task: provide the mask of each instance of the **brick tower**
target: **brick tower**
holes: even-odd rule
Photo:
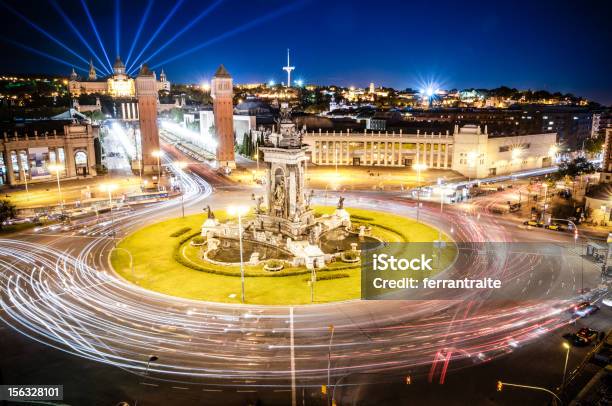
[[[218,143],[216,155],[219,168],[227,167],[232,169],[236,167],[234,155],[233,107],[233,89],[232,78],[223,65],[220,65],[215,74],[212,80],[211,87],[211,95],[213,99],[213,104],[215,127]]]
[[[142,152],[142,169],[144,174],[151,175],[157,175],[158,171],[158,158],[155,153],[160,150],[160,146],[157,122],[157,105],[158,95],[156,79],[154,74],[145,63],[142,67],[136,79],[136,91],[138,102],[139,118]]]

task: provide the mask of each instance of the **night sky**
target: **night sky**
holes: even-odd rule
[[[292,64],[296,66],[293,78],[301,78],[306,83],[366,86],[371,82],[402,89],[408,87],[418,88],[431,81],[443,88],[491,87],[506,86],[568,92],[612,105],[612,30],[611,25],[612,3],[608,1],[437,1],[433,2],[352,0],[181,0],[177,1],[154,0],[127,67],[146,59],[157,71],[163,66],[171,81],[194,83],[209,79],[217,66],[223,62],[238,83],[287,79],[281,67],[286,63],[286,48],[292,48]],[[20,48],[15,41],[84,69],[87,64],[4,7],[0,7],[0,72],[69,74],[71,67]],[[125,61],[150,0],[86,0],[111,64],[118,50]],[[0,5],[8,5],[88,61],[92,54],[49,0],[0,0]],[[56,0],[56,4],[72,22],[101,60],[106,61],[80,0]],[[134,60],[174,7],[175,12],[138,60]],[[149,57],[184,28],[189,28],[154,56]],[[118,42],[116,24],[118,19],[120,28]],[[115,11],[118,2],[120,11],[118,18]],[[199,46],[194,52],[185,52]]]

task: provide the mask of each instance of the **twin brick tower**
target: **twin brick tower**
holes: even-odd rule
[[[157,108],[158,96],[157,85],[154,73],[144,64],[135,80],[136,93],[138,105],[142,152],[142,170],[145,175],[156,175],[158,171],[158,159],[155,153],[160,150],[159,133],[157,122]],[[235,169],[233,118],[233,87],[232,78],[222,64],[216,71],[211,84],[211,95],[213,99],[213,105],[215,124],[215,131],[218,142],[216,156],[219,168]]]

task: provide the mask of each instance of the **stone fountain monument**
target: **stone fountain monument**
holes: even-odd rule
[[[350,217],[343,206],[344,199],[341,197],[334,214],[316,218],[310,204],[312,195],[307,193],[305,187],[305,177],[307,166],[306,146],[302,144],[302,132],[298,131],[290,118],[289,109],[284,105],[281,110],[281,116],[277,123],[279,131],[266,134],[264,146],[260,147],[266,167],[265,188],[264,195],[259,197],[252,195],[256,203],[255,210],[255,218],[244,226],[243,239],[256,243],[278,247],[288,252],[293,259],[293,266],[303,265],[309,268],[320,268],[333,257],[320,249],[320,237],[326,232],[343,227],[347,229],[351,227]],[[226,223],[220,224],[208,210],[209,215],[202,227],[202,235],[208,240],[218,238],[238,238],[237,229]]]

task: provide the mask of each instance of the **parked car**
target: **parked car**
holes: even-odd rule
[[[540,228],[544,226],[545,225],[541,222],[534,220],[528,220],[523,223],[523,224],[527,226],[536,227],[540,227]]]
[[[565,227],[563,225],[556,223],[552,223],[545,226],[546,229],[558,231],[565,231]]]

